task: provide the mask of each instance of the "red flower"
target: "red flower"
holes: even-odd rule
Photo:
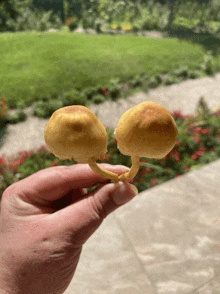
[[[108,96],[108,90],[107,92],[106,88],[102,87],[101,90],[103,92],[104,96]]]
[[[109,148],[110,153],[111,152],[114,152],[114,148]]]
[[[54,162],[51,162],[51,166],[57,166],[57,162],[56,161],[52,161]]]
[[[179,153],[179,151],[175,148],[174,147],[173,152],[174,155],[178,155]]]
[[[198,149],[199,150],[201,151],[205,151],[207,149],[203,146],[199,146]]]
[[[199,132],[203,129],[200,127],[196,127],[196,131]]]
[[[105,158],[104,156],[103,161],[107,160],[112,157],[110,156],[112,155],[105,155]]]
[[[197,151],[196,150],[195,154],[200,156],[203,155],[203,151],[199,151],[201,150]]]
[[[24,154],[19,160],[19,164],[22,164],[24,161],[26,157]]]
[[[117,146],[117,142],[118,141],[114,140],[113,144]]]
[[[181,175],[176,175],[175,178],[177,178],[181,177]]]
[[[198,158],[197,155],[193,154],[192,156],[191,154],[191,159],[196,160]]]
[[[203,129],[202,128],[201,133],[204,134],[210,133],[210,130],[208,129]]]
[[[169,160],[169,154],[167,154],[164,158],[165,160]]]
[[[183,144],[179,141],[177,141],[176,144],[177,146],[181,146]]]
[[[174,157],[174,161],[177,162],[179,162],[181,160],[179,156],[178,155]]]
[[[194,140],[195,144],[199,144],[200,143],[200,139],[198,138],[194,138]]]
[[[215,149],[214,148],[210,148],[210,152],[215,152]]]
[[[182,120],[184,116],[182,114],[180,110],[178,110],[176,111],[172,112],[174,113],[170,113],[171,115],[175,117],[175,116],[181,118]]]
[[[138,174],[141,175],[143,175],[149,173],[153,171],[151,168],[148,168],[144,170],[139,170]]]
[[[191,169],[187,166],[185,166],[184,169],[189,171]]]
[[[0,165],[5,165],[6,163],[6,162],[3,157],[0,157]]]
[[[155,177],[151,182],[152,185],[155,186],[157,185],[157,182]]]
[[[141,159],[140,164],[146,164],[148,162],[143,160],[142,160]]]
[[[130,180],[125,181],[128,183],[132,183],[136,182],[136,179],[134,178]]]
[[[138,178],[140,179],[136,179],[136,182],[140,183],[144,181],[144,179],[142,178]]]

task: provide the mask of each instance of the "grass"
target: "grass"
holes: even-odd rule
[[[45,97],[52,97],[60,93],[62,89],[69,90],[72,88],[84,88],[90,86],[105,85],[113,78],[120,78],[120,82],[125,82],[137,74],[142,73],[149,76],[168,72],[177,68],[182,65],[186,65],[194,69],[203,62],[206,51],[202,45],[193,43],[188,40],[180,40],[176,38],[154,39],[131,35],[116,36],[108,35],[88,35],[59,31],[55,33],[41,32],[11,33],[4,33],[0,34],[0,54],[1,58],[0,75],[1,84],[0,91],[0,97],[5,97],[9,107],[14,107],[18,102],[23,101],[29,105]],[[213,61],[220,66],[220,59],[218,55]]]

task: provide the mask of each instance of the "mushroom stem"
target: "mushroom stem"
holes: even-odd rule
[[[91,169],[96,173],[104,178],[110,179],[114,182],[118,182],[118,175],[114,173],[103,169],[98,166],[96,162],[92,161],[88,161],[90,162],[88,163]]]
[[[131,156],[132,165],[130,171],[125,173],[121,175],[120,175],[118,180],[121,181],[130,180],[134,178],[139,170],[139,164],[140,164],[139,160],[139,156]]]

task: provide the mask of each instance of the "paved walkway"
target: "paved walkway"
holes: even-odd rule
[[[130,202],[117,210],[106,218],[100,227],[90,238],[84,246],[80,260],[74,277],[64,294],[220,294],[220,192],[219,188],[220,178],[220,159],[199,169],[140,193]]]
[[[150,91],[146,93],[142,92],[130,97],[113,102],[107,102],[97,105],[93,105],[89,107],[97,116],[98,119],[106,126],[112,128],[116,127],[119,119],[125,111],[142,102],[147,101],[154,101],[164,106],[170,111],[181,110],[183,114],[195,114],[195,110],[200,97],[203,96],[211,109],[220,108],[220,72],[213,77],[204,77],[199,79],[183,81],[181,83],[150,90]],[[45,144],[44,137],[44,131],[49,119],[38,118],[31,115],[33,107],[29,107],[25,112],[29,115],[26,121],[13,125],[8,125],[8,132],[4,137],[3,144],[0,148],[0,155],[10,156],[19,152],[20,151],[28,150],[37,148]]]

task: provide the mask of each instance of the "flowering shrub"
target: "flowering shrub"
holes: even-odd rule
[[[220,158],[220,132],[219,128],[220,122],[220,110],[216,109],[213,111],[209,110],[203,98],[201,98],[195,115],[184,115],[179,111],[175,111],[171,114],[174,118],[178,127],[178,136],[176,144],[171,152],[161,160],[140,158],[140,170],[134,179],[128,182],[134,183],[140,192],[174,178],[179,177],[190,171],[199,168],[204,165]],[[74,160],[70,161],[68,160],[62,161],[57,158],[48,150],[46,146],[44,146],[35,150],[19,152],[16,156],[9,158],[0,157],[0,196],[7,187],[13,183],[18,181],[40,170],[52,166],[77,164]],[[114,137],[113,133],[113,129],[106,128],[108,136],[108,152],[103,160],[97,162],[105,162],[114,165],[121,164],[127,166],[131,166],[131,162],[130,157],[121,154],[117,148],[117,142]],[[94,187],[88,190],[93,190]]]

